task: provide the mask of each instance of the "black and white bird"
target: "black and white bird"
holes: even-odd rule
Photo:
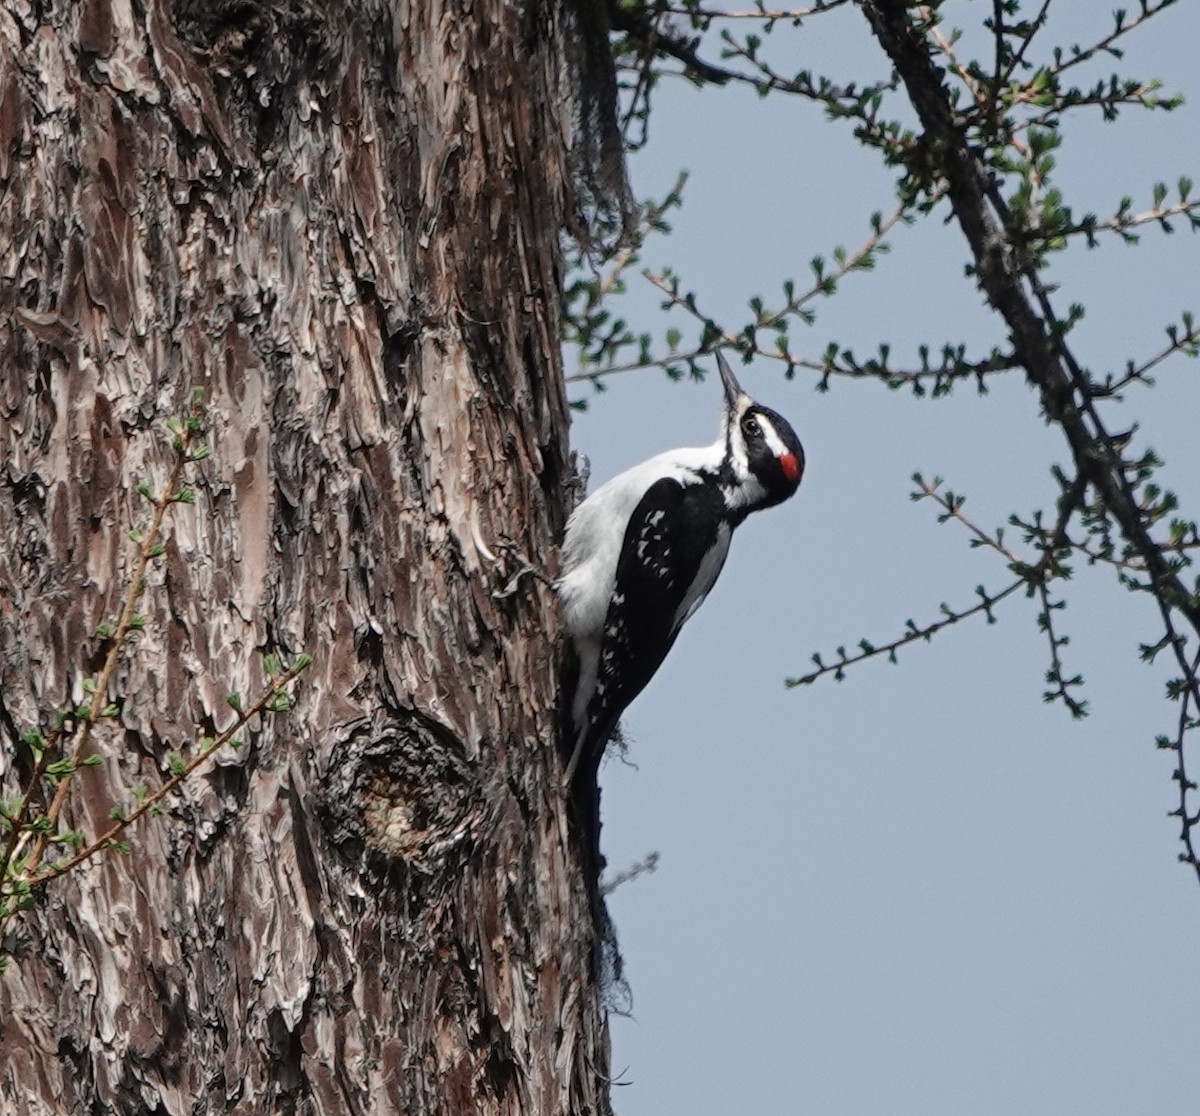
[[[565,747],[571,748],[565,779],[569,785],[582,759],[597,763],[623,712],[656,673],[682,628],[711,590],[725,561],[733,531],[751,512],[781,503],[797,491],[804,469],[804,451],[790,424],[780,414],[753,401],[743,392],[721,352],[716,357],[726,396],[720,436],[710,447],[678,449],[655,456],[608,481],[579,505],[567,523],[559,591],[578,670],[566,718]]]

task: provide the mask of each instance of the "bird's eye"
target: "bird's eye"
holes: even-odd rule
[[[761,429],[758,420],[752,415],[748,415],[742,421],[741,426],[744,434],[748,437],[756,437],[760,435]]]

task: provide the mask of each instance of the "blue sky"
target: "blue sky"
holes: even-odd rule
[[[1064,614],[1069,667],[1085,674],[1092,716],[1080,722],[1041,700],[1048,654],[1030,602],[1010,601],[992,627],[975,621],[908,650],[894,667],[881,661],[791,692],[782,679],[806,670],[811,652],[899,635],[906,619],[935,620],[939,603],[971,604],[976,585],[1002,586],[1003,566],[909,496],[913,471],[938,474],[969,497],[965,511],[987,528],[1043,505],[1054,489],[1048,470],[1066,451],[1018,374],[996,381],[985,399],[960,386],[950,400],[918,400],[871,383],[835,382],[828,395],[763,359],[738,371],[746,389],[791,418],[805,445],[809,468],[799,496],[740,528],[720,582],[625,721],[634,766],[604,766],[604,849],[614,870],[659,851],[659,870],[622,887],[611,898],[634,996],[633,1017],[613,1019],[615,1104],[622,1115],[731,1113],[1121,1114],[1182,1109],[1197,1104],[1200,885],[1178,861],[1171,758],[1152,743],[1175,716],[1161,695],[1165,673],[1139,664],[1136,646],[1159,635],[1151,603],[1124,592],[1107,572],[1078,568]],[[870,212],[892,207],[892,176],[814,105],[672,83],[657,93],[650,144],[631,164],[637,194],[662,196],[683,166],[693,172],[671,237],[647,246],[646,266],[672,265],[724,326],[739,327],[748,298],[806,278],[809,258],[862,243]],[[963,340],[984,353],[1003,333],[962,271],[967,255],[959,230],[936,219],[898,233],[875,274],[852,276],[792,345],[813,358],[834,338],[865,356],[886,339],[900,365],[921,341]],[[1160,77],[1190,101],[1173,114],[1126,113],[1116,125],[1068,117],[1059,167],[1069,205],[1111,214],[1123,194],[1145,209],[1155,180],[1199,175],[1200,79],[1192,60],[1200,26],[1195,5],[1181,5],[1129,40],[1122,73]],[[1088,306],[1075,346],[1093,371],[1116,370],[1159,346],[1164,325],[1200,303],[1200,242],[1182,230],[1169,239],[1149,230],[1136,250],[1113,239],[1055,264],[1060,300]],[[719,416],[719,383],[673,384],[654,371],[621,376],[600,396],[573,384],[590,409],[576,418],[571,443],[591,457],[593,485],[665,447],[710,442]],[[1132,392],[1112,423],[1140,423],[1139,445],[1157,448],[1191,518],[1197,517],[1196,362],[1168,364],[1153,391]],[[850,8],[815,19],[778,49],[789,70],[807,66],[845,78],[887,72],[858,12]],[[638,328],[690,327],[659,310],[660,294],[638,279],[621,309]],[[990,4],[946,4],[951,22],[977,19]],[[1112,18],[1096,5],[1091,26],[1104,32]],[[1081,76],[1108,76],[1111,60]]]

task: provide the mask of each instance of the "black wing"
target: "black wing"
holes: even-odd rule
[[[685,483],[666,477],[649,487],[629,520],[616,573],[614,593],[608,609],[601,646],[596,688],[586,713],[590,727],[585,752],[597,761],[622,712],[647,685],[673,645],[683,618],[678,615],[724,524],[724,502],[717,488],[704,482]]]

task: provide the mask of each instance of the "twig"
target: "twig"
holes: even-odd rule
[[[932,482],[925,481],[919,473],[913,478],[920,491],[914,495],[914,499],[930,498],[945,512],[938,520],[942,523],[952,519],[962,524],[976,540],[977,545],[988,547],[1003,556],[1013,569],[1026,569],[1029,565],[1003,545],[999,537],[988,534],[962,513],[963,500],[952,493],[943,494],[940,490],[940,480],[935,478]]]
[[[960,612],[953,610],[944,603],[941,607],[946,618],[919,627],[911,619],[907,623],[907,631],[905,635],[884,645],[876,646],[865,640],[860,641],[858,653],[847,656],[842,648],[838,648],[839,662],[824,664],[819,655],[812,656],[819,669],[802,676],[787,679],[784,684],[790,688],[810,684],[823,676],[832,673],[840,682],[846,668],[886,653],[890,661],[895,662],[895,653],[903,647],[919,640],[929,641],[939,631],[981,613],[986,614],[990,623],[994,621],[992,613],[994,606],[1027,584],[1025,577],[1018,577],[998,593],[990,595],[979,586],[976,591],[981,599],[979,604]]]
[[[644,89],[649,83],[650,62],[655,54],[662,54],[682,62],[694,79],[721,85],[738,76],[734,72],[708,62],[697,55],[699,39],[681,35],[661,26],[665,10],[616,4],[610,8],[612,29],[629,35],[639,46],[638,86],[633,95],[623,128],[628,126]]]
[[[26,881],[30,887],[40,886],[62,875],[114,843],[129,826],[153,809],[184,780],[221,748],[230,742],[238,731],[252,718],[266,709],[291,682],[311,664],[311,656],[301,655],[293,666],[272,683],[249,707],[239,710],[234,722],[175,773],[153,794],[143,799],[132,812],[122,818],[89,845],[64,862],[56,864],[39,875],[30,875]]]
[[[1196,672],[1200,666],[1200,651],[1190,664],[1184,653],[1185,640],[1175,630],[1170,607],[1159,597],[1158,602],[1166,634],[1163,642],[1169,643],[1181,673],[1182,698],[1177,743],[1177,767],[1174,776],[1179,786],[1179,807],[1175,812],[1181,819],[1181,840],[1186,848],[1180,859],[1191,865],[1200,879],[1200,860],[1197,856],[1192,836],[1193,829],[1200,821],[1200,816],[1188,816],[1188,794],[1197,788],[1188,777],[1184,741],[1185,734],[1192,725],[1188,717],[1188,703],[1200,712],[1200,686]]]
[[[1073,91],[1063,95],[1048,109],[1030,116],[1021,121],[1013,131],[1013,135],[1035,128],[1055,127],[1064,112],[1082,108],[1101,108],[1107,117],[1116,114],[1115,106],[1140,106],[1152,109],[1174,103],[1174,99],[1160,100],[1154,96],[1159,87],[1152,82],[1130,86],[1119,93],[1108,91],[1096,91],[1086,94]],[[1035,95],[1022,93],[1013,98],[1013,104],[1034,103]]]
[[[657,275],[645,269],[641,275],[667,297],[669,306],[681,308],[701,323],[710,334],[699,347],[688,353],[673,354],[647,361],[639,361],[597,370],[581,370],[565,377],[565,383],[599,379],[606,376],[658,366],[665,367],[675,363],[688,362],[708,354],[717,344],[744,349],[744,338],[719,331],[712,335],[712,321],[697,306],[693,297],[679,295],[678,283],[664,274]],[[867,239],[855,252],[841,257],[835,270],[828,275],[821,274],[813,285],[800,295],[791,295],[783,307],[773,311],[759,313],[753,327],[755,331],[772,328],[786,317],[797,313],[807,304],[819,296],[831,293],[841,279],[850,273],[860,269],[865,260],[880,249],[886,237],[898,223],[903,221],[911,207],[902,202],[887,217],[878,220]],[[829,372],[828,363],[798,360],[789,354],[767,349],[759,352],[788,363],[790,367],[803,367],[822,372]]]
[[[895,83],[892,79],[859,89],[851,85],[843,86],[821,77],[814,83],[805,72],[794,77],[784,76],[760,59],[747,43],[741,42],[728,31],[721,31],[720,36],[730,57],[740,59],[757,71],[758,77],[725,67],[720,68],[725,81],[749,85],[760,93],[783,92],[820,102],[841,115],[850,116],[868,126],[872,124],[863,107],[875,96],[895,89]],[[895,150],[902,150],[905,145],[890,137],[876,137]]]
[[[1176,331],[1170,344],[1136,367],[1130,361],[1125,375],[1116,380],[1106,382],[1103,387],[1095,386],[1091,387],[1091,393],[1094,398],[1102,398],[1114,395],[1132,382],[1144,381],[1147,373],[1174,354],[1180,352],[1195,356],[1200,345],[1200,328],[1191,325],[1181,334]]]
[[[1029,32],[1014,55],[1003,75],[999,75],[995,84],[997,97],[1000,89],[1010,81],[1013,75],[1024,60],[1025,55],[1035,36],[1044,26],[1052,0],[1043,0],[1042,6],[1031,23]],[[998,39],[1002,36],[1000,16],[996,17]],[[997,74],[1002,51],[998,44],[997,57]],[[997,13],[1002,9],[1001,0],[994,0]]]
[[[8,821],[11,827],[0,862],[0,888],[8,877],[8,869],[19,847],[23,844],[24,828],[35,793],[41,785],[47,768],[63,734],[63,723],[61,719],[52,729],[49,735],[40,743],[41,750],[16,813]]]
[[[166,484],[154,502],[154,511],[150,526],[140,541],[130,583],[116,627],[111,637],[111,645],[95,685],[83,723],[70,756],[71,767],[74,771],[91,740],[93,726],[99,721],[107,703],[108,689],[120,659],[124,641],[135,625],[137,602],[144,588],[145,572],[151,560],[159,554],[158,541],[167,509],[178,501],[180,476],[189,459],[195,431],[191,422],[185,422],[175,438],[175,460]],[[40,865],[53,834],[72,781],[68,777],[60,780],[44,817],[46,830],[37,837],[25,869],[26,875],[33,875]],[[196,407],[193,417],[199,414]]]
[[[765,22],[774,21],[797,21],[844,6],[850,0],[828,0],[808,8],[785,10],[756,9],[752,10],[728,10],[703,7],[699,5],[676,5],[666,4],[655,9],[669,14],[690,17],[701,20],[760,20]]]
[[[1110,34],[1103,37],[1091,46],[1076,53],[1065,62],[1057,62],[1050,69],[1051,74],[1057,76],[1101,53],[1109,52],[1112,45],[1116,40],[1126,35],[1165,9],[1173,5],[1177,0],[1163,0],[1156,7],[1150,2],[1143,2],[1141,14],[1127,24],[1123,22]]]
[[[660,855],[656,852],[652,852],[600,885],[600,895],[606,897],[610,895],[621,886],[632,881],[645,873],[654,872],[657,868]]]
[[[1200,200],[1184,200],[1167,206],[1158,205],[1149,210],[1130,215],[1119,214],[1105,221],[1092,221],[1086,220],[1035,234],[1036,238],[1041,239],[1086,234],[1090,241],[1095,233],[1112,231],[1122,235],[1129,229],[1153,222],[1161,223],[1172,217],[1186,216],[1195,229],[1200,227]]]
[[[1069,692],[1069,687],[1081,685],[1083,680],[1078,674],[1069,679],[1064,676],[1060,648],[1067,643],[1067,636],[1057,636],[1053,621],[1053,612],[1063,607],[1063,601],[1055,602],[1050,599],[1048,580],[1043,578],[1036,581],[1040,604],[1039,624],[1048,639],[1051,664],[1046,673],[1046,682],[1054,688],[1043,693],[1043,698],[1048,702],[1061,699],[1074,718],[1081,718],[1087,715],[1087,702],[1075,699]]]
[[[948,61],[951,70],[956,74],[978,106],[987,108],[987,98],[982,88],[972,76],[967,68],[959,60],[951,42],[942,33],[940,26],[936,23],[934,10],[925,4],[917,8],[921,18],[931,24],[931,34],[939,49]]]
[[[853,360],[847,350],[839,353],[840,360],[828,355],[821,360],[806,359],[771,348],[761,349],[747,347],[743,333],[735,334],[719,328],[712,344],[670,354],[589,371],[581,370],[568,375],[564,378],[567,383],[598,380],[613,375],[690,363],[710,355],[716,347],[730,348],[786,363],[791,370],[797,368],[819,373],[824,377],[838,376],[853,379],[877,378],[892,387],[923,384],[933,381],[936,396],[939,384],[973,377],[980,380],[986,376],[1013,370],[1021,366],[1011,359],[991,357],[975,361],[944,362],[941,367],[909,368],[891,368],[873,360],[862,363]]]

